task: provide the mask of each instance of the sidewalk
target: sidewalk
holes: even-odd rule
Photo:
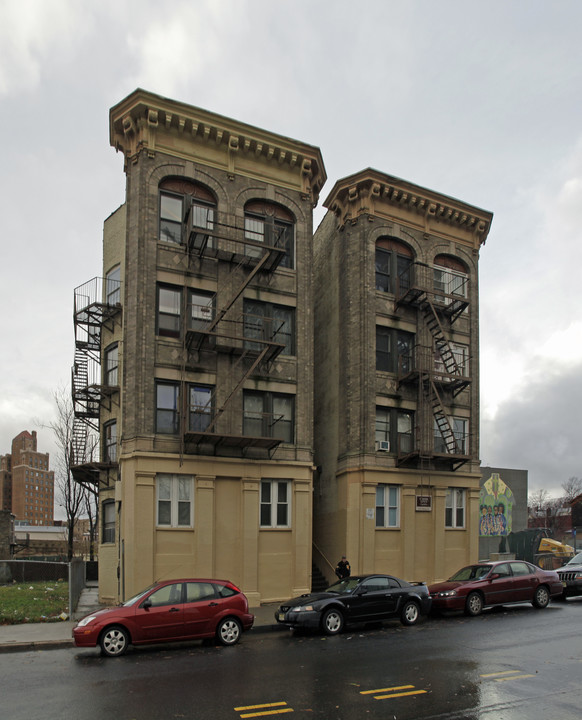
[[[0,653],[23,651],[55,649],[74,647],[72,637],[72,629],[76,625],[76,621],[62,621],[53,623],[34,623],[0,626]],[[250,633],[267,632],[286,629],[276,623],[274,616],[278,603],[273,603],[250,609],[255,616],[255,621]]]

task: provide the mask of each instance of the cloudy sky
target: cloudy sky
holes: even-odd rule
[[[570,476],[582,476],[582,153],[582,4],[577,0],[439,0],[193,0],[0,0],[0,198],[0,455],[10,451],[10,440],[23,429],[39,431],[39,449],[55,453],[51,433],[41,426],[54,417],[53,391],[69,384],[74,342],[72,319],[73,288],[101,273],[102,221],[124,201],[123,157],[108,145],[108,109],[138,87],[222,114],[321,147],[328,176],[322,200],[337,180],[369,166],[494,212],[494,222],[480,259],[482,464],[529,470],[530,490],[545,488],[556,494]],[[325,210],[316,209],[316,224]]]

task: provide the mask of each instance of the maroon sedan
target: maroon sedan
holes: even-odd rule
[[[543,570],[527,562],[514,560],[506,561],[480,563],[462,568],[447,581],[430,585],[429,592],[432,599],[432,609],[439,611],[457,611],[462,610],[468,615],[475,616],[480,614],[484,607],[529,602],[537,608],[545,608],[549,603],[551,598],[560,596],[563,589],[556,571]]]
[[[72,631],[76,647],[95,647],[99,645],[103,654],[109,656],[121,656],[130,644],[136,645],[216,637],[222,645],[233,645],[238,642],[242,632],[251,629],[255,616],[249,612],[248,599],[231,581],[203,579],[181,579],[159,582],[149,587],[119,606],[100,610],[81,619]]]

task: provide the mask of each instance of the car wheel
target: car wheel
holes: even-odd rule
[[[111,657],[122,656],[126,651],[129,644],[129,634],[122,626],[113,626],[108,628],[101,634],[100,643],[102,654]]]
[[[344,623],[344,619],[342,613],[338,610],[334,608],[326,610],[322,618],[322,627],[326,634],[331,635],[338,634],[343,629]]]
[[[239,640],[242,632],[242,628],[240,623],[236,618],[230,617],[222,619],[219,623],[216,630],[216,635],[219,642],[224,645],[228,646],[236,644]]]
[[[420,616],[420,612],[418,604],[414,600],[409,600],[404,604],[401,614],[401,623],[406,626],[415,625],[418,621]]]
[[[539,585],[535,590],[534,597],[532,602],[533,606],[539,609],[542,609],[547,607],[550,601],[550,595],[547,587],[543,585]]]
[[[480,615],[483,609],[483,600],[481,595],[477,592],[471,592],[467,597],[465,607],[465,614],[471,616],[476,616]]]

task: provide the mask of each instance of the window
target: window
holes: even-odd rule
[[[216,591],[213,584],[204,582],[188,582],[186,585],[186,603],[198,602],[212,599],[216,597]]]
[[[412,452],[414,445],[414,413],[411,411],[402,410],[395,408],[377,407],[376,412],[375,433],[376,449],[388,452],[407,453]]]
[[[115,387],[119,385],[118,376],[118,346],[116,343],[105,350],[105,365],[104,372],[105,370],[104,384],[109,387]]]
[[[413,367],[414,334],[383,326],[376,326],[376,370],[381,371],[403,374],[411,371]]]
[[[113,463],[117,462],[117,424],[115,420],[104,424],[104,428],[103,461],[106,463]]]
[[[248,436],[277,438],[287,443],[294,443],[294,396],[267,392],[245,391],[243,398],[243,433]]]
[[[157,519],[157,526],[180,527],[193,527],[193,480],[191,476],[187,475],[159,474],[156,477]]]
[[[109,305],[115,305],[119,304],[121,300],[120,287],[120,266],[118,265],[109,271],[106,276],[106,303]]]
[[[255,243],[263,243],[269,247],[285,248],[285,254],[280,261],[279,266],[287,268],[294,268],[294,221],[290,212],[279,206],[263,201],[254,201],[247,204],[245,208],[245,239]],[[245,245],[245,254],[251,257],[261,257],[263,252],[257,245]]]
[[[455,258],[444,255],[440,255],[435,258],[433,271],[435,300],[449,305],[453,300],[452,296],[459,298],[468,298],[468,275],[465,267],[463,263]]]
[[[450,528],[464,528],[465,522],[465,489],[449,488],[446,493],[445,506],[445,527]]]
[[[145,599],[150,603],[152,607],[161,607],[171,605],[182,604],[182,583],[174,583],[163,586],[151,594]]]
[[[182,235],[184,224],[189,231],[195,228],[213,229],[214,225],[216,201],[212,193],[204,186],[179,178],[169,179],[163,181],[160,185],[159,241],[179,244],[186,241]]]
[[[182,296],[181,289],[174,288],[167,286],[158,286],[157,335],[162,336],[180,338],[180,332],[181,304]]]
[[[193,330],[203,328],[213,320],[214,316],[214,304],[215,296],[210,293],[206,293],[199,291],[189,290],[189,309],[190,329]]]
[[[449,346],[458,368],[460,377],[469,377],[469,346],[457,343],[450,342]],[[435,346],[434,354],[435,362],[435,373],[447,373],[447,369],[445,365],[443,357],[437,346]]]
[[[115,501],[105,501],[102,506],[102,543],[115,543]]]
[[[376,492],[376,527],[399,527],[399,487],[395,485],[382,485],[377,485]]]
[[[277,480],[261,480],[260,503],[260,523],[261,527],[289,527],[290,521],[290,482]]]
[[[406,245],[395,238],[381,238],[376,242],[375,261],[375,267],[376,289],[384,292],[402,295],[410,286],[411,265],[413,258],[412,250]]]
[[[464,418],[454,417],[448,417],[455,441],[455,445],[454,454],[468,454],[468,420]],[[446,453],[450,451],[441,432],[435,418],[434,425],[434,450],[438,453]]]
[[[283,344],[285,346],[282,352],[285,355],[295,355],[295,309],[274,304],[244,299],[244,339],[255,339],[265,341],[272,341]],[[245,343],[245,346],[259,350],[263,347],[258,343]]]
[[[204,432],[208,427],[211,421],[212,415],[212,388],[208,386],[196,385],[190,385],[189,390],[189,430],[192,432]]]
[[[156,432],[167,434],[176,434],[179,430],[179,387],[178,383],[157,382],[156,387]]]

